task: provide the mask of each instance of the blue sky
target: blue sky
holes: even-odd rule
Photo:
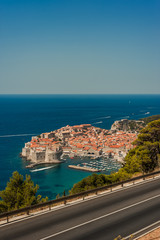
[[[160,0],[48,0],[0,0],[0,94],[56,94],[90,94],[94,93],[101,94],[131,94],[148,93],[155,94],[160,93]]]

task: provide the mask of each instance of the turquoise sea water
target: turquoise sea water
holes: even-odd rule
[[[26,162],[18,156],[24,144],[24,143],[31,140],[31,136],[57,129],[67,125],[75,125],[85,123],[91,123],[92,125],[107,129],[109,129],[114,121],[124,118],[133,119],[138,119],[156,114],[160,114],[160,95],[0,95],[0,190],[4,189],[9,178],[12,174],[12,172],[18,170],[22,175],[30,174],[35,183],[40,185],[39,193],[52,199],[59,193],[61,193],[65,190],[67,191],[77,182],[92,173],[67,168],[67,164],[77,163],[81,160],[68,160],[64,163],[51,168],[32,172],[28,169],[25,168]],[[105,172],[108,174],[112,171],[116,171],[120,167],[110,163],[110,168]]]

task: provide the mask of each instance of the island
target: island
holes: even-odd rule
[[[30,161],[30,165],[27,167],[32,167],[39,164],[50,164],[61,163],[66,156],[72,159],[77,157],[82,158],[98,159],[103,157],[106,158],[113,158],[118,161],[122,162],[128,151],[133,147],[132,143],[137,137],[138,132],[126,131],[118,130],[114,127],[111,127],[111,130],[108,130],[96,127],[89,124],[82,124],[80,125],[70,126],[68,125],[54,131],[43,133],[38,136],[32,137],[31,141],[26,143],[22,151],[21,156]],[[94,171],[93,168],[79,167],[79,169],[83,170]],[[79,166],[68,166],[77,169]]]

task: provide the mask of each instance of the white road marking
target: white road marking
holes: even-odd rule
[[[138,231],[134,233],[133,233],[130,235],[124,238],[127,239],[132,235],[134,236],[135,235],[148,229],[148,228],[152,227],[157,224],[160,224],[160,221],[158,221],[148,226],[143,228],[144,229],[141,229]],[[150,230],[135,238],[134,239],[134,240],[138,239],[143,236],[153,231],[158,228],[160,227],[158,226],[156,226],[156,227]]]
[[[96,221],[104,218],[114,214],[125,210],[141,204],[143,203],[154,199],[160,197],[160,193],[159,195],[157,195],[153,197],[149,198],[139,202],[123,208],[110,213],[104,215],[88,221],[83,223],[70,228],[64,230],[54,234],[48,236],[41,239],[39,240],[45,240],[50,238],[61,234],[77,228],[85,225]]]
[[[15,220],[11,222],[7,223],[4,224],[0,226],[0,228],[3,227],[23,221],[40,216],[46,214],[65,208],[71,207],[75,205],[81,204],[81,203],[85,202],[98,198],[112,194],[116,193],[117,192],[129,189],[133,187],[134,187],[154,181],[159,180],[160,176],[158,174],[158,178],[157,175],[155,178],[151,179],[147,179],[143,180],[140,182],[136,182],[133,184],[128,186],[124,186],[119,189],[114,190],[114,188],[113,187],[112,192],[108,192],[108,191],[98,195],[94,195],[87,199],[81,200],[81,199],[77,202],[78,201],[74,201],[72,202],[66,204],[68,205],[59,206],[58,208],[50,209],[52,210],[47,210],[44,212],[39,212],[34,215],[30,215],[22,219]]]

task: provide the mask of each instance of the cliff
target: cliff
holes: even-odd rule
[[[117,131],[134,132],[138,132],[143,128],[150,122],[153,121],[158,120],[160,119],[160,115],[153,115],[151,116],[137,120],[132,120],[124,119],[117,121],[116,121],[112,124],[111,129],[113,131]]]
[[[150,122],[152,121],[159,120],[160,119],[160,115],[154,115],[144,118],[140,119],[140,120],[144,121],[146,125]]]
[[[112,124],[111,129],[113,131],[118,131],[133,132],[138,132],[146,125],[144,121],[142,120],[138,120],[140,121],[134,120],[123,119],[119,121],[116,121]]]

